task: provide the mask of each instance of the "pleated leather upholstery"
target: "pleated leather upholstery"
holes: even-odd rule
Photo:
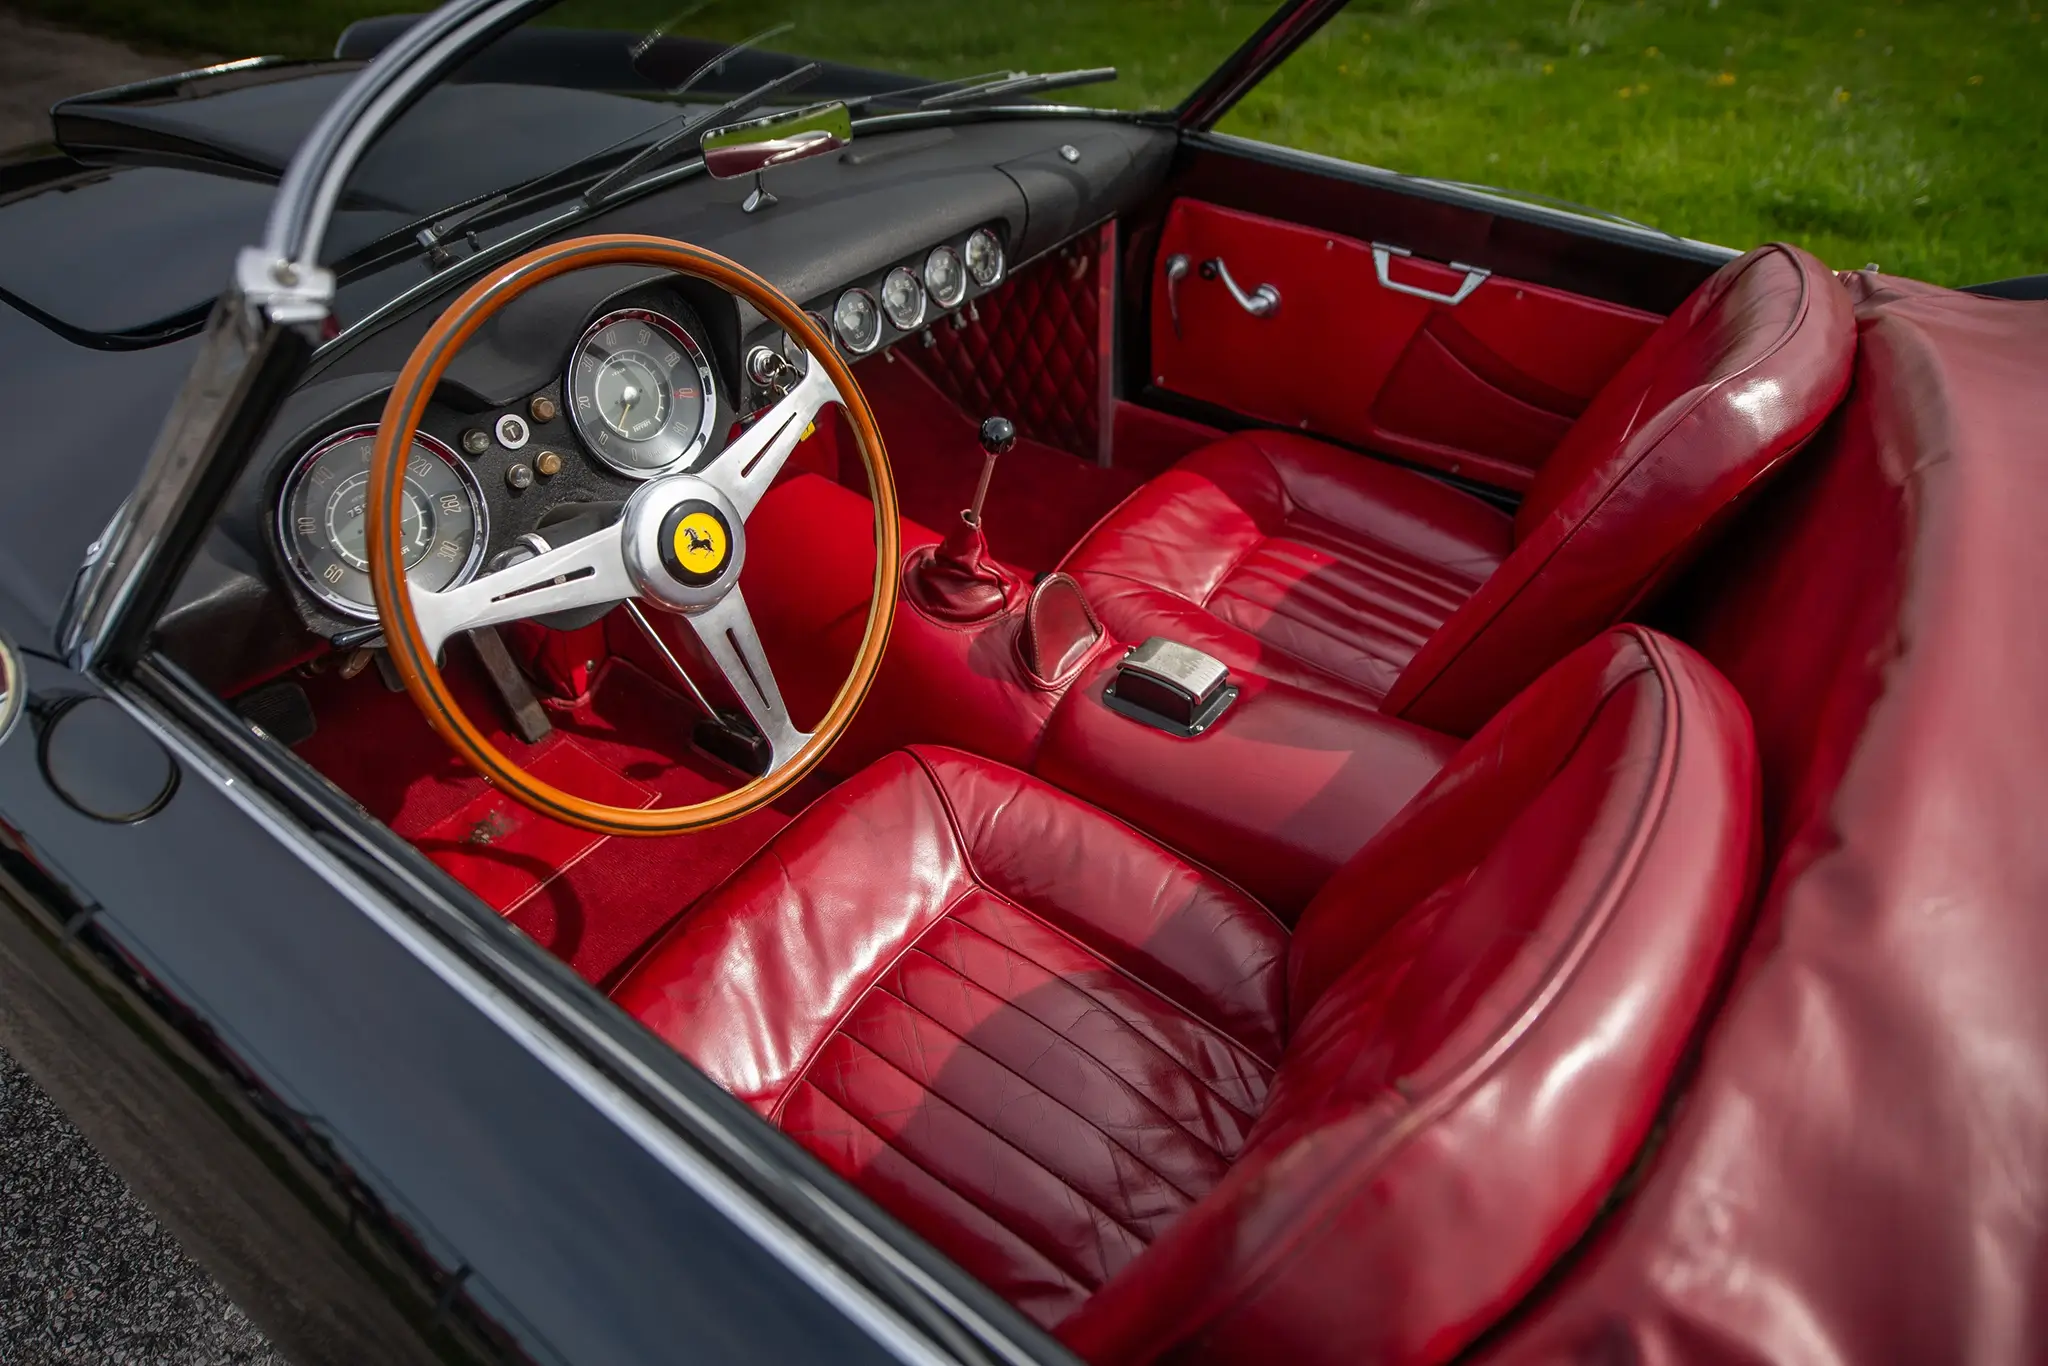
[[[1645,1144],[1714,989],[1754,876],[1756,768],[1748,715],[1731,687],[1683,645],[1626,627],[1575,652],[1495,718],[1315,896],[1293,935],[1234,886],[1030,776],[950,750],[915,750],[883,759],[812,807],[671,932],[614,993],[617,1001],[830,1165],[1098,1366],[1159,1361],[1442,1363],[1511,1310],[1585,1233]]]
[[[1440,482],[1288,433],[1249,431],[1199,451],[1131,496],[1065,562],[1112,633],[1133,643],[1158,634],[1203,649],[1237,669],[1327,693],[1333,684],[1376,700],[1390,688],[1411,656],[1477,589],[1512,549],[1512,520],[1506,513]]]
[[[1247,896],[1081,803],[1008,769],[952,751],[925,750],[889,755],[818,803],[642,961],[614,997],[731,1089],[1043,1324],[1063,1319],[1226,1174],[1264,1104],[1279,1046],[1286,935],[1277,921]]]
[[[1515,517],[1421,474],[1284,432],[1240,433],[1195,453],[1108,515],[1061,566],[1084,585],[1111,631],[1133,642],[1158,634],[1204,649],[1232,667],[1303,686],[1343,687],[1352,698],[1444,733],[1468,736],[1549,665],[1635,611],[1723,523],[1729,511],[1809,440],[1845,395],[1857,339],[1846,292],[1822,262],[1795,248],[1773,243],[1729,263],[1700,286],[1602,389],[1540,468]]]

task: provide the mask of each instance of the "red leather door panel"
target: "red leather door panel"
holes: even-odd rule
[[[1517,492],[1527,489],[1532,474],[1590,399],[1661,321],[1653,314],[1499,276],[1486,277],[1456,305],[1419,297],[1382,285],[1372,243],[1182,198],[1169,210],[1153,271],[1151,338],[1155,382],[1163,389],[1259,420],[1336,438]],[[1466,271],[1427,259],[1389,254],[1385,267],[1391,284],[1455,296],[1467,279]],[[1206,278],[1201,265],[1218,259],[1247,296],[1267,284],[1279,291],[1280,305],[1261,318],[1236,303],[1222,278]],[[1178,281],[1168,278],[1177,255],[1187,264]],[[1426,251],[1427,243],[1398,243],[1400,247]]]

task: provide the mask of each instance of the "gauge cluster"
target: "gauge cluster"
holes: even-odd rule
[[[937,244],[917,258],[895,264],[875,280],[852,283],[830,301],[830,333],[845,353],[861,357],[934,325],[978,295],[998,286],[1006,276],[1007,262],[1003,239],[994,226],[982,226],[958,240]]]
[[[646,480],[693,467],[709,456],[734,419],[730,378],[731,336],[721,352],[708,345],[709,328],[682,292],[663,283],[629,289],[582,318],[562,319],[560,351],[523,376],[505,375],[509,392],[493,403],[458,383],[445,382],[408,450],[401,528],[409,583],[436,592],[468,582],[521,544],[547,539],[549,525],[592,503],[621,504]],[[358,401],[289,447],[271,497],[274,543],[309,627],[341,643],[375,635],[376,612],[369,583],[365,518],[379,399]]]

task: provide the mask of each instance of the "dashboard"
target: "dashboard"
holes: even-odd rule
[[[431,592],[458,585],[586,530],[648,479],[705,466],[808,365],[807,346],[711,283],[637,267],[603,267],[561,275],[520,296],[478,330],[450,364],[408,449],[402,533],[410,582]],[[838,156],[790,167],[776,178],[781,204],[757,217],[744,213],[725,182],[691,180],[580,223],[575,232],[644,231],[695,242],[741,261],[802,304],[823,343],[855,363],[976,311],[977,299],[1002,286],[1015,268],[1130,204],[1164,176],[1172,135],[1107,121],[1045,119],[915,130],[859,140]],[[217,690],[243,687],[322,650],[378,643],[363,540],[369,456],[390,383],[447,299],[426,295],[319,355],[266,434],[159,628],[173,656]]]

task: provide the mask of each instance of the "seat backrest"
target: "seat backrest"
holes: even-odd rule
[[[1845,394],[1856,349],[1852,307],[1844,288],[1823,263],[1795,247],[1772,243],[1716,271],[1653,335],[1604,388],[1545,462],[1516,517],[1516,548],[1486,583],[1417,651],[1381,705],[1383,711],[1452,734],[1468,735],[1550,664],[1626,615],[1673,573],[1748,492],[1810,438]]]
[[[1225,1181],[1062,1325],[1059,1334],[1095,1365],[1158,1360],[1423,1363],[1449,1359],[1523,1296],[1579,1237],[1638,1154],[1718,980],[1754,875],[1756,774],[1749,718],[1736,692],[1691,650],[1644,628],[1624,627],[1576,651],[1492,720],[1391,824],[1334,877],[1305,913],[1289,953],[1289,1035],[1266,1107]]]

